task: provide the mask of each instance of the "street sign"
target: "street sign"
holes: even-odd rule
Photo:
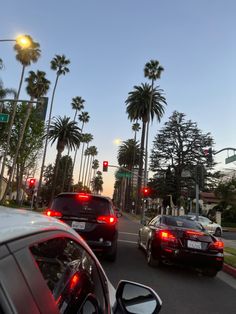
[[[230,162],[236,161],[236,155],[232,155],[232,156],[226,158],[225,160],[225,164],[232,163]]]
[[[7,123],[9,120],[9,114],[0,113],[0,123]]]
[[[116,175],[117,178],[131,178],[131,173],[127,172],[117,172]]]

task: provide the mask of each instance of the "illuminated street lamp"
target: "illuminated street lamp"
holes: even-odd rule
[[[0,42],[15,42],[23,48],[29,48],[31,46],[32,42],[30,38],[28,37],[30,36],[24,35],[20,35],[15,39],[0,39]]]

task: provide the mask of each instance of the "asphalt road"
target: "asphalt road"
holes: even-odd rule
[[[236,240],[236,232],[223,232],[223,234],[222,238],[225,239],[232,240]]]
[[[235,314],[236,304],[236,280],[223,272],[219,272],[216,278],[210,278],[202,276],[193,270],[186,269],[170,266],[164,266],[161,268],[152,268],[147,265],[144,252],[138,249],[136,244],[137,240],[137,232],[139,228],[139,224],[130,220],[124,216],[119,219],[119,231],[118,256],[115,263],[111,263],[101,260],[101,262],[112,284],[116,287],[120,279],[125,279],[142,283],[151,287],[159,294],[163,302],[161,314],[171,314],[175,313],[188,314]]]

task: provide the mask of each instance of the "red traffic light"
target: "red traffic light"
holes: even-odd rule
[[[36,180],[35,178],[30,178],[28,181],[28,185],[29,189],[31,189],[35,188]]]
[[[103,161],[103,171],[107,172],[108,170],[108,161]]]
[[[143,191],[142,189],[143,195],[144,197],[148,197],[150,194],[150,189],[147,187],[143,187]]]

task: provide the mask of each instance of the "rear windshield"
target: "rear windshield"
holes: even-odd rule
[[[76,194],[71,194],[73,195],[61,195],[54,199],[52,204],[51,209],[56,210],[61,212],[65,215],[74,215],[84,213],[82,214],[94,215],[98,216],[99,215],[107,215],[111,214],[112,209],[109,201],[105,199],[93,196],[89,196],[89,200],[80,200]]]
[[[186,219],[187,218],[174,217],[168,216],[170,217],[164,217],[164,222],[165,224],[170,226],[186,228],[190,229],[203,230],[204,228],[198,223],[194,221]]]

